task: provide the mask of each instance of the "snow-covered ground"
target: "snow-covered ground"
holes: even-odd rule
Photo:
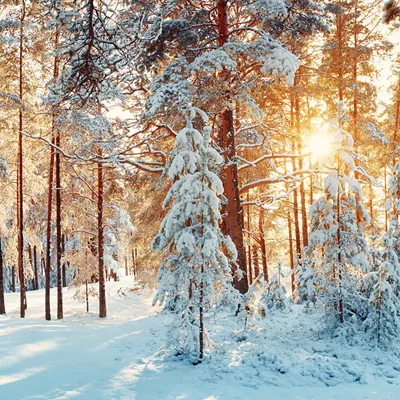
[[[235,327],[233,318],[217,316],[207,324],[216,345],[211,357],[197,367],[181,360],[166,359],[162,351],[168,317],[157,313],[151,306],[152,292],[148,290],[129,291],[135,284],[129,276],[120,282],[107,283],[108,317],[103,321],[96,316],[97,304],[91,299],[91,313],[85,313],[85,305],[74,300],[72,291],[64,291],[64,320],[47,322],[43,319],[44,291],[28,292],[27,319],[21,320],[18,316],[18,294],[6,294],[8,316],[0,318],[0,400],[39,399],[78,399],[95,400],[108,399],[141,400],[259,400],[327,400],[400,399],[400,360],[390,354],[372,350],[367,346],[348,346],[344,340],[323,338],[320,333],[318,315],[304,315],[297,306],[292,313],[269,316],[257,324],[258,328],[240,340],[231,332]],[[54,289],[52,303],[56,305]]]

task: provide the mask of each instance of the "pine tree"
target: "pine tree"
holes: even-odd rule
[[[207,343],[207,332],[204,325],[205,313],[213,306],[231,295],[231,278],[228,260],[222,251],[223,246],[227,248],[235,258],[237,254],[231,240],[223,235],[219,227],[221,218],[220,211],[223,187],[216,171],[222,163],[222,157],[211,147],[210,140],[211,127],[207,125],[208,119],[204,112],[190,106],[186,119],[186,125],[177,135],[168,174],[173,183],[164,202],[164,207],[172,205],[161,226],[160,231],[153,241],[153,249],[159,252],[167,250],[166,259],[159,271],[159,287],[153,303],[164,304],[166,308],[174,310],[175,316],[168,334],[168,345],[175,354],[185,354],[194,363],[201,361],[204,356],[204,350]],[[202,121],[195,120],[196,114],[202,118],[205,125],[201,132],[196,128]]]
[[[398,225],[397,220],[392,220],[388,231],[383,235],[382,240],[383,248],[381,254],[382,261],[377,271],[370,272],[364,279],[367,285],[374,286],[369,298],[370,307],[368,316],[364,323],[365,328],[376,341],[379,346],[387,347],[391,344],[394,338],[399,336],[400,328],[400,301],[399,297],[400,279],[400,266],[397,254],[395,250],[395,241],[394,232]]]
[[[314,283],[318,296],[328,311],[327,315],[334,324],[338,322],[342,323],[350,319],[363,308],[363,300],[359,293],[363,274],[369,270],[369,255],[367,243],[364,237],[363,228],[363,223],[368,222],[369,217],[362,203],[362,194],[360,185],[354,177],[355,163],[352,156],[353,142],[352,137],[341,128],[342,110],[339,104],[339,117],[337,121],[332,121],[335,132],[336,154],[335,158],[336,164],[335,168],[328,173],[324,183],[326,194],[311,205],[310,214],[311,221],[310,228],[309,246],[306,250],[307,257],[312,258],[317,255],[316,261],[311,263],[315,269],[315,279]],[[361,222],[357,223],[357,211],[361,216]]]

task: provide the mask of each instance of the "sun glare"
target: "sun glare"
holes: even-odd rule
[[[332,154],[332,150],[333,150],[332,144],[330,140],[327,136],[321,135],[314,135],[309,139],[307,147],[308,150],[311,154],[314,159],[321,159],[326,158]]]

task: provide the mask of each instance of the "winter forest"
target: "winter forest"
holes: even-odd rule
[[[400,399],[400,2],[375,0],[0,0],[0,400],[40,399],[197,400],[357,400]]]

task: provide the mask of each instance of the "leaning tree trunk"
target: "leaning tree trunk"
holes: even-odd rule
[[[3,256],[2,239],[0,239],[0,314],[6,314],[5,303],[5,298],[4,294],[5,290],[4,285],[4,263]]]
[[[18,266],[20,285],[20,317],[25,319],[26,301],[26,292],[24,272],[24,230],[23,195],[23,110],[20,106],[19,113],[19,130],[18,153],[18,186],[17,190],[18,226]],[[19,54],[19,96],[21,101],[23,101],[23,44],[25,12],[25,1],[22,0],[22,8],[20,22]]]
[[[224,215],[222,227],[224,234],[230,236],[236,247],[238,255],[237,264],[242,276],[240,280],[235,270],[233,283],[236,289],[241,293],[247,293],[248,287],[246,261],[246,256],[243,237],[243,212],[240,200],[238,182],[238,172],[236,163],[232,162],[236,154],[233,117],[233,110],[228,107],[221,113],[221,125],[219,131],[219,144],[224,153],[225,163],[225,167],[222,179],[224,187],[224,193],[227,199],[227,203],[224,208]],[[228,2],[225,0],[218,0],[217,5],[217,10],[218,16],[217,20],[218,40],[218,46],[222,47],[228,42]],[[218,77],[223,81],[229,80],[229,71],[223,70]],[[226,92],[226,100],[229,100],[230,94]]]

